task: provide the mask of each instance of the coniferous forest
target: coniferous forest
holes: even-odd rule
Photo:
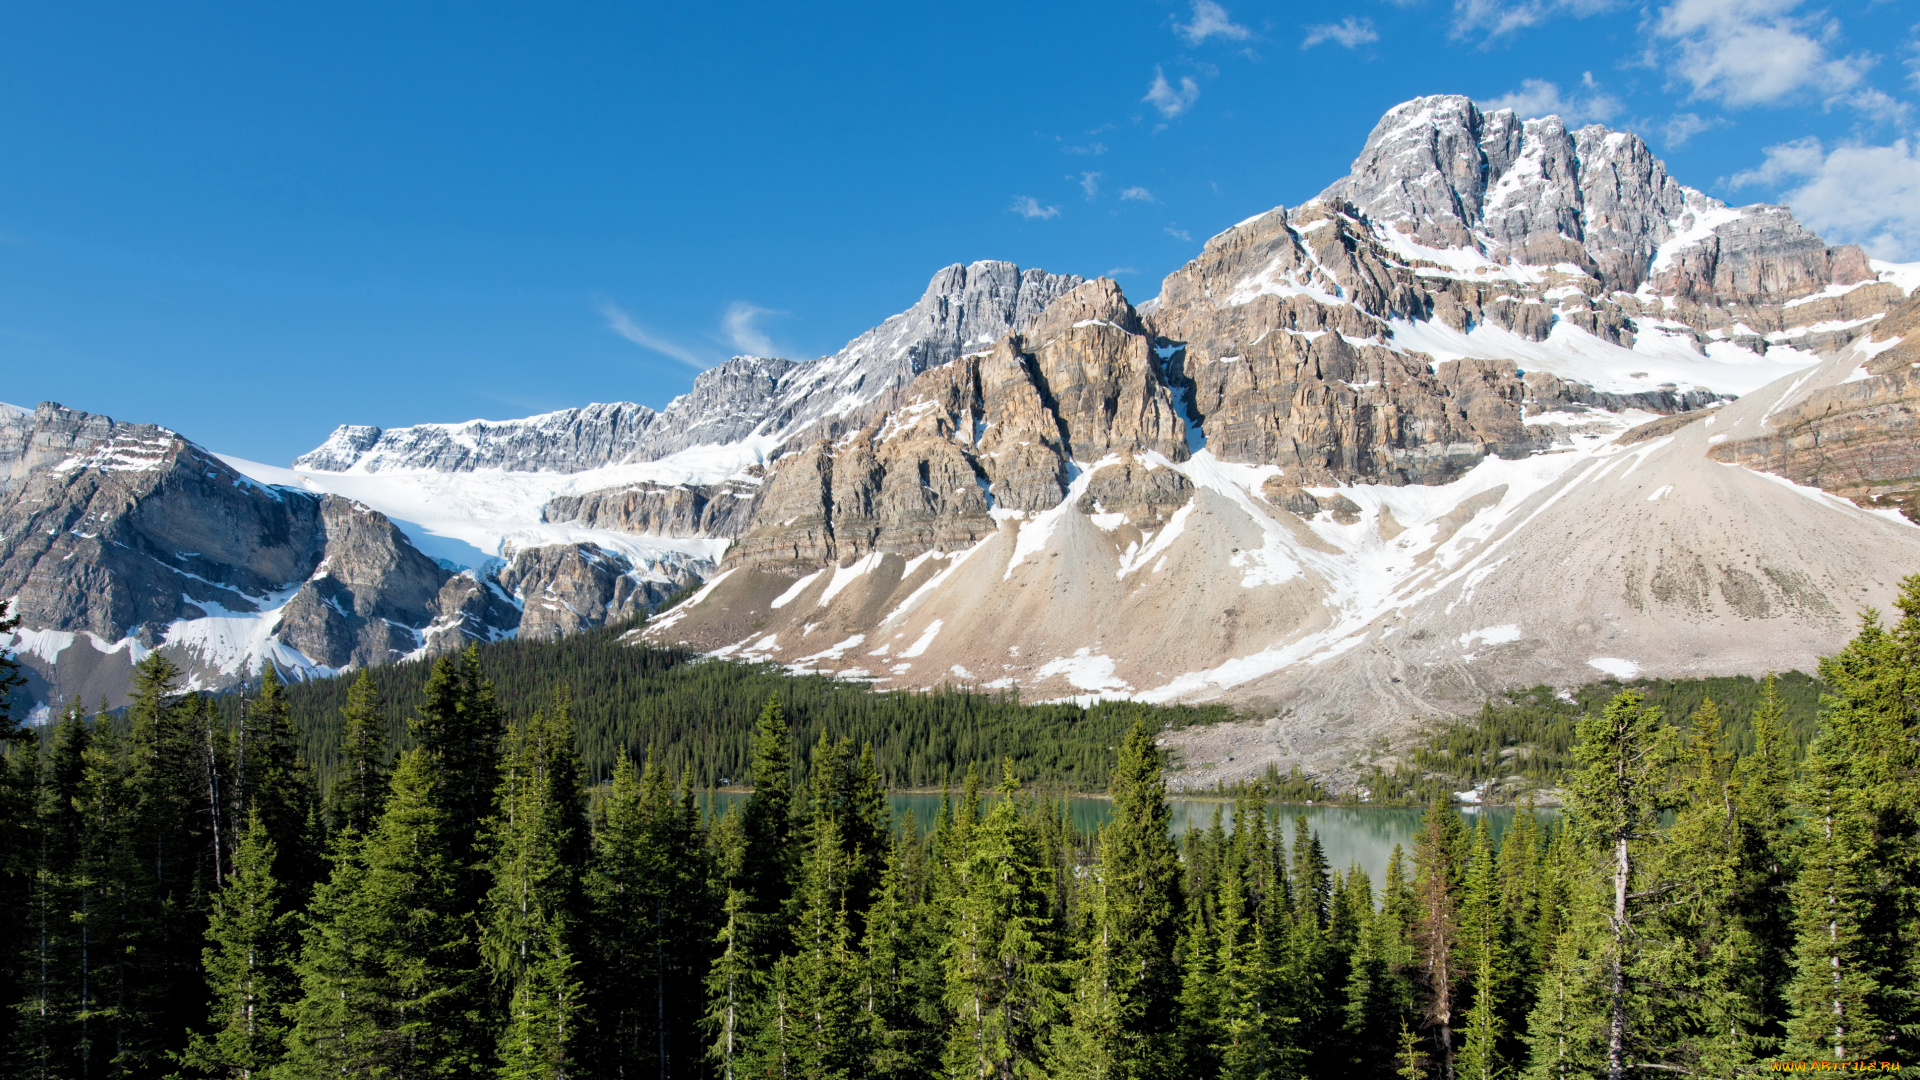
[[[1753,711],[1750,739],[1729,740],[1711,698],[1676,728],[1631,690],[1576,719],[1562,816],[1520,815],[1500,839],[1440,804],[1380,881],[1329,863],[1316,837],[1251,799],[1210,830],[1173,837],[1156,733],[1143,714],[1118,741],[1104,770],[1114,816],[1097,835],[1075,833],[1058,802],[1030,792],[1016,763],[971,766],[928,833],[892,820],[874,751],[825,725],[807,742],[774,699],[743,738],[753,794],[723,818],[698,813],[692,765],[670,769],[660,754],[616,755],[606,784],[588,780],[568,696],[525,711],[504,709],[477,650],[437,661],[419,687],[404,740],[394,739],[376,681],[363,673],[341,703],[338,758],[323,796],[283,686],[270,676],[237,714],[177,690],[178,674],[158,655],[140,664],[131,706],[118,722],[69,709],[46,740],[15,730],[4,776],[4,1074],[9,1077],[317,1077],[1138,1078],[1745,1076],[1797,1061],[1906,1060],[1920,1030],[1920,581],[1909,579],[1891,627],[1869,616],[1845,651],[1822,662],[1819,726],[1803,756],[1791,753],[1782,700],[1770,685]]]

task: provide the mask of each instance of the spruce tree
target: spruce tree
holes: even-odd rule
[[[20,924],[30,936],[22,952],[23,984],[19,998],[20,1025],[16,1046],[16,1065],[22,1075],[40,1077],[84,1075],[79,1052],[84,973],[83,938],[87,930],[83,887],[92,821],[85,812],[87,756],[91,733],[88,719],[78,701],[71,701],[56,725],[35,792],[31,886]]]
[[[344,725],[341,767],[332,792],[332,818],[335,829],[350,828],[364,837],[371,832],[383,806],[388,790],[388,736],[383,704],[368,668],[362,668],[349,690],[343,715]]]
[[[1461,933],[1460,966],[1470,986],[1470,1000],[1455,1074],[1463,1080],[1491,1080],[1505,1071],[1504,1051],[1506,1006],[1511,984],[1508,916],[1496,868],[1495,855],[1487,817],[1481,814],[1473,831],[1467,872],[1458,915]]]
[[[295,990],[291,958],[293,914],[284,908],[283,890],[275,876],[277,849],[260,813],[250,813],[235,854],[232,875],[214,899],[203,956],[210,1001],[206,1028],[191,1039],[186,1056],[189,1067],[204,1075],[245,1080],[265,1075],[281,1061],[287,1025],[285,1016]]]
[[[552,714],[536,713],[517,733],[503,767],[496,814],[493,883],[486,904],[483,950],[496,985],[506,995],[507,1017],[498,1043],[501,1076],[513,1080],[553,1080],[573,1074],[585,1048],[582,1029],[584,992],[578,969],[584,917],[580,876],[585,867],[587,842],[584,800],[569,708],[563,699]]]
[[[848,909],[853,864],[840,831],[839,818],[831,812],[818,814],[813,825],[809,854],[802,868],[790,951],[777,962],[775,978],[786,994],[781,1005],[788,1019],[779,1032],[778,1059],[789,1060],[798,1075],[825,1079],[851,1077],[863,1069],[867,1056],[867,1025],[862,1023],[859,1009],[860,971]]]
[[[365,846],[365,868],[348,912],[378,988],[362,1005],[370,1027],[353,1057],[369,1066],[417,1078],[470,1076],[490,1064],[493,1049],[487,1028],[486,997],[472,930],[474,910],[465,903],[458,824],[443,794],[435,756],[425,746],[404,754],[395,770],[387,810]]]
[[[747,802],[743,817],[744,847],[741,880],[752,914],[771,921],[776,919],[792,890],[793,864],[790,840],[792,825],[792,778],[791,737],[788,722],[777,698],[770,698],[760,715],[752,741],[753,791]],[[765,928],[770,936],[784,937],[772,923]]]
[[[1460,976],[1457,966],[1458,936],[1457,900],[1453,884],[1456,873],[1452,830],[1457,829],[1457,813],[1436,803],[1427,807],[1415,853],[1416,877],[1414,885],[1415,910],[1412,930],[1422,991],[1422,1027],[1430,1028],[1442,1080],[1454,1080],[1456,1053],[1454,1030],[1457,1011],[1456,992]]]
[[[1607,1080],[1623,1080],[1634,1048],[1630,1019],[1638,992],[1631,976],[1638,960],[1637,905],[1633,898],[1636,869],[1646,847],[1659,838],[1659,815],[1666,807],[1661,785],[1664,780],[1662,726],[1658,710],[1644,705],[1637,691],[1627,690],[1615,697],[1600,715],[1587,714],[1577,721],[1574,757],[1579,769],[1567,789],[1571,820],[1604,865],[1612,890],[1606,958],[1608,985]]]
[[[1838,692],[1824,710],[1824,728],[1808,749],[1800,798],[1809,818],[1797,859],[1798,873],[1791,887],[1796,924],[1795,976],[1789,988],[1788,1054],[1841,1061],[1867,1057],[1883,1049],[1892,1033],[1882,1005],[1887,991],[1887,967],[1876,939],[1883,899],[1877,893],[1869,731],[1879,718],[1873,714],[1899,691],[1887,685],[1894,658],[1893,643],[1873,612],[1867,613],[1860,632],[1839,655],[1822,662],[1822,673]]]
[[[1016,798],[1011,762],[1006,762],[1000,796],[975,827],[964,802],[957,829],[956,878],[947,920],[950,931],[946,946],[946,997],[953,1021],[947,1036],[944,1063],[950,1073],[983,1078],[1036,1072],[1040,1064],[1040,1041],[1059,1015],[1058,959],[1050,938],[1046,908],[1048,883],[1042,880],[1037,845],[1023,803]]]
[[[295,907],[301,906],[322,873],[318,837],[309,833],[315,802],[313,782],[299,752],[299,736],[294,727],[284,685],[272,664],[265,666],[258,692],[245,706],[240,782],[242,812],[237,822],[257,813],[279,853],[279,878]]]
[[[1651,1017],[1649,1040],[1660,1049],[1661,1059],[1717,1075],[1734,1073],[1756,1060],[1766,1005],[1759,944],[1751,930],[1742,890],[1743,843],[1748,837],[1740,818],[1741,808],[1719,708],[1710,697],[1696,709],[1688,729],[1678,771],[1678,815],[1667,832],[1660,861],[1649,876],[1662,901],[1649,921],[1649,965],[1666,985],[1679,992],[1663,994],[1665,1006]]]
[[[1173,841],[1161,757],[1143,721],[1135,725],[1120,747],[1118,763],[1109,780],[1114,814],[1100,834],[1100,862],[1092,887],[1095,898],[1092,950],[1076,992],[1072,1023],[1082,1034],[1093,1066],[1087,1073],[1117,1080],[1147,1080],[1175,1072],[1174,1038],[1180,982],[1176,954],[1181,906],[1179,853]]]

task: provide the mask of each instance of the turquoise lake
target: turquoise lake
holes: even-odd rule
[[[1393,847],[1399,843],[1410,856],[1422,811],[1418,808],[1268,803],[1268,814],[1284,820],[1290,844],[1294,819],[1304,814],[1309,828],[1319,836],[1330,864],[1340,872],[1357,863],[1366,871],[1376,888],[1383,883]],[[1171,799],[1175,835],[1194,829],[1208,829],[1216,811],[1221,812],[1225,828],[1232,828],[1232,804],[1215,800]],[[911,814],[922,831],[932,828],[942,797],[936,793],[907,793],[888,796],[898,821]],[[1111,803],[1105,799],[1074,797],[1067,800],[1069,818],[1077,828],[1088,832],[1103,825],[1111,818]],[[1462,807],[1461,811],[1470,826],[1483,815],[1497,841],[1519,811],[1511,807]],[[747,796],[736,793],[714,793],[700,796],[709,813],[721,813]],[[1552,818],[1556,811],[1539,811],[1543,821]]]

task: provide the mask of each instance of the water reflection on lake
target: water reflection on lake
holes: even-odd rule
[[[1377,890],[1382,885],[1394,845],[1399,843],[1411,857],[1422,809],[1417,808],[1286,804],[1268,804],[1269,819],[1280,817],[1291,845],[1294,818],[1305,815],[1309,829],[1318,834],[1330,865],[1341,873],[1356,862],[1366,871]],[[1175,834],[1210,827],[1215,812],[1220,811],[1225,829],[1232,828],[1233,805],[1216,800],[1174,799],[1170,800]],[[902,793],[888,796],[898,821],[911,814],[923,833],[933,827],[942,798],[938,793]],[[1066,800],[1070,820],[1080,830],[1091,831],[1104,825],[1111,818],[1112,804],[1106,799],[1071,797]],[[1513,807],[1460,807],[1470,827],[1480,815],[1486,817],[1496,842],[1518,813]],[[710,813],[722,813],[748,796],[736,793],[714,793],[698,796]],[[1542,819],[1551,818],[1557,811],[1541,810]]]

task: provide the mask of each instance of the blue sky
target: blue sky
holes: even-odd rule
[[[1338,5],[1228,3],[712,4],[101,4],[73,2],[0,8],[0,400],[28,406],[41,400],[169,426],[219,450],[279,464],[320,441],[334,425],[501,418],[607,399],[664,405],[704,367],[742,350],[812,358],[913,302],[938,266],[989,257],[1117,280],[1142,301],[1212,233],[1273,205],[1299,203],[1341,175],[1383,110],[1414,95],[1447,92],[1642,132],[1682,181],[1734,202],[1786,200],[1831,240],[1863,241],[1882,257],[1920,259],[1920,8],[1894,1],[1821,7],[1784,0],[1686,0],[1644,7],[1593,0],[1416,0]]]

